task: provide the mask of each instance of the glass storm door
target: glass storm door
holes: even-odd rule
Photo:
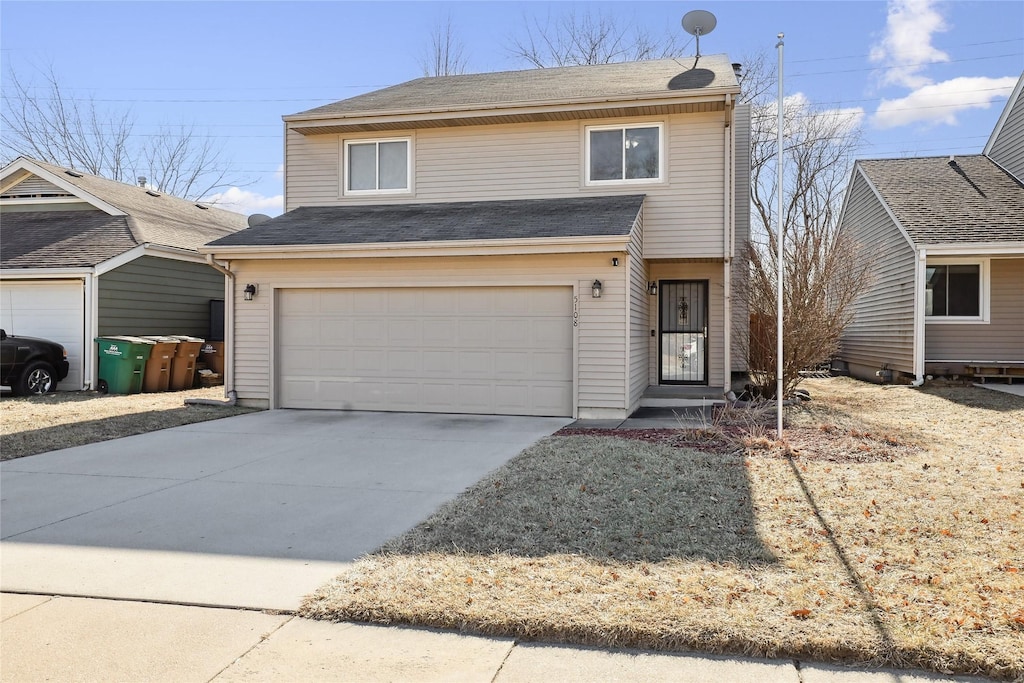
[[[659,375],[661,384],[707,384],[708,281],[660,281],[659,286]]]

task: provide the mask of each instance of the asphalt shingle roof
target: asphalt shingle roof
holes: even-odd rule
[[[443,203],[325,207],[301,207],[271,220],[212,242],[208,247],[329,245],[565,237],[628,236],[642,206],[644,195],[620,195],[596,197]]]
[[[496,107],[534,103],[562,103],[574,99],[617,100],[720,88],[739,90],[738,81],[727,55],[705,55],[700,57],[695,69],[693,57],[593,65],[420,78],[291,115],[297,117],[318,116],[327,117],[353,114]]]
[[[204,209],[196,206],[196,202],[161,193],[155,197],[147,193],[145,188],[87,174],[77,177],[66,174],[63,167],[32,160],[33,162],[79,188],[118,208],[130,217],[129,224],[137,242],[194,250],[210,241],[247,227],[247,219],[244,215],[212,207]]]
[[[955,156],[955,165],[949,164],[949,157],[935,157],[861,160],[856,163],[873,184],[913,240],[919,244],[944,244],[1024,241],[1024,186],[984,155]]]
[[[109,215],[101,211],[56,211],[4,212],[0,225],[0,268],[87,268],[116,256],[135,247],[136,243],[125,217]]]

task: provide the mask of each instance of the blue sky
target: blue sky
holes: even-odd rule
[[[686,40],[679,21],[689,9],[706,9],[717,15],[717,29],[701,41],[702,54],[726,53],[735,61],[760,50],[775,58],[776,33],[785,32],[785,94],[845,110],[861,120],[866,135],[862,157],[980,153],[1016,79],[1024,68],[1024,2],[935,2],[928,0],[836,2],[263,2],[22,2],[3,0],[0,4],[0,84],[6,88],[10,68],[23,80],[38,80],[37,68],[54,68],[68,94],[94,98],[100,107],[134,112],[137,135],[151,135],[162,125],[192,124],[222,145],[222,162],[239,185],[219,197],[227,209],[274,214],[281,212],[282,116],[421,76],[431,28],[449,16],[472,72],[528,68],[509,51],[514,35],[523,35],[525,22],[553,20],[568,11],[598,12],[641,27],[654,36],[671,34]]]

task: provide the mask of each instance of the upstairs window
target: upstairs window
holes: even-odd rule
[[[987,289],[985,262],[971,262],[929,263],[926,267],[925,302],[925,315],[934,321],[987,321],[986,293]]]
[[[586,184],[623,183],[645,183],[661,181],[663,177],[662,160],[664,155],[662,150],[663,132],[661,124],[639,126],[595,126],[586,128]]]
[[[345,194],[380,194],[409,192],[411,185],[411,170],[410,139],[367,140],[346,141],[344,148]]]

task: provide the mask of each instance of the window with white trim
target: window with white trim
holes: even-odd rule
[[[586,184],[648,183],[661,181],[663,177],[663,124],[646,124],[644,125],[592,126],[586,128]]]
[[[925,315],[932,322],[984,322],[988,320],[988,263],[984,260],[949,259],[938,261],[929,260],[925,269]]]
[[[411,184],[411,140],[407,138],[373,140],[355,140],[345,141],[343,166],[345,178],[344,182],[345,194],[372,194],[405,193],[410,192]]]

